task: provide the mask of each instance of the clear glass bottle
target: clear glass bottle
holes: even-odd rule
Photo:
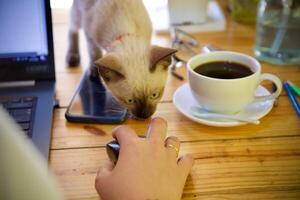
[[[300,64],[300,0],[261,0],[258,6],[257,16],[256,35],[256,40],[255,55],[259,60],[268,62],[274,64]]]

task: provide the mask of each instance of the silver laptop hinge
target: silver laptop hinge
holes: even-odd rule
[[[35,81],[34,80],[31,80],[27,81],[19,81],[5,82],[1,82],[0,84],[0,88],[15,87],[24,87],[33,86],[35,85]]]

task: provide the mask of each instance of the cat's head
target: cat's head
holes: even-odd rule
[[[163,94],[166,82],[168,71],[168,66],[172,63],[171,55],[176,52],[176,50],[157,46],[150,46],[136,51],[128,50],[129,52],[122,51],[110,52],[95,62],[98,69],[98,71],[105,83],[119,103],[128,109],[135,117],[144,119],[150,117],[155,112],[157,105]]]

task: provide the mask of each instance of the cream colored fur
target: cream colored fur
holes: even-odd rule
[[[164,89],[167,76],[167,66],[171,63],[170,55],[176,51],[171,49],[159,47],[155,47],[150,45],[152,30],[151,22],[144,6],[141,0],[74,0],[71,13],[70,36],[70,44],[67,56],[67,60],[70,66],[79,64],[78,30],[83,27],[88,43],[92,73],[95,76],[98,70],[107,86],[119,102],[130,110],[134,116],[141,118],[147,118],[155,111],[156,106],[162,95]],[[108,52],[102,58],[102,50]]]

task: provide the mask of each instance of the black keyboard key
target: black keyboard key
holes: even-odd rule
[[[25,122],[30,122],[31,116],[29,115],[21,115],[17,116],[13,116],[13,118],[14,118],[16,122],[20,123]]]
[[[12,109],[27,108],[31,108],[33,105],[33,103],[31,102],[15,103],[9,102],[11,103],[7,103],[7,105],[5,107],[8,109]]]
[[[17,97],[15,97],[10,100],[12,103],[20,103],[21,102],[21,98]]]
[[[9,98],[5,96],[0,96],[0,104],[3,104],[8,102],[9,100]]]
[[[31,133],[27,130],[23,131],[26,135],[30,137]]]
[[[26,130],[24,131],[23,132],[30,138],[32,138],[32,130]]]
[[[33,133],[32,126],[33,128],[33,121],[32,121],[34,114],[36,106],[37,98],[35,97],[31,97],[25,96],[27,97],[15,96],[0,96],[0,102],[9,113],[20,126],[28,137],[31,138]]]
[[[1,107],[6,108],[7,107],[7,103],[1,103],[0,101],[0,106],[3,106]]]
[[[29,129],[30,128],[30,124],[28,123],[21,123],[19,124],[24,131]]]
[[[31,115],[32,111],[33,110],[29,108],[27,109],[17,109],[9,111],[13,114],[12,115],[16,116],[14,115]]]
[[[32,102],[34,99],[34,97],[24,97],[23,100],[23,102]]]
[[[12,116],[13,116],[14,112],[14,110],[8,110],[6,109],[8,113]]]

